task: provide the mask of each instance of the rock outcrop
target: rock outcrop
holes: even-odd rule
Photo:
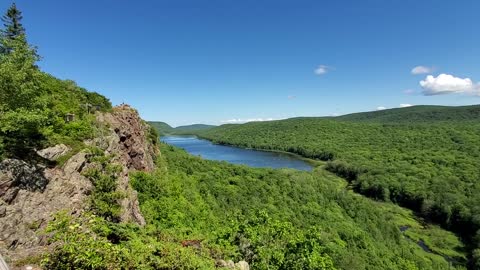
[[[63,156],[68,153],[71,149],[67,146],[63,144],[58,144],[60,145],[55,145],[55,146],[40,150],[36,152],[39,156],[48,160],[53,161],[57,160],[59,157]]]
[[[112,113],[97,114],[97,119],[98,123],[108,130],[108,136],[102,136],[97,138],[89,143],[98,147],[105,149],[106,153],[113,156],[112,162],[121,165],[122,169],[121,175],[118,180],[118,188],[122,193],[126,194],[126,198],[121,201],[122,211],[121,218],[122,222],[134,222],[144,226],[145,220],[141,214],[136,191],[132,189],[129,183],[129,170],[153,171],[155,166],[154,159],[157,150],[148,140],[148,132],[151,127],[140,118],[136,110],[127,105],[122,105],[114,108]]]
[[[37,164],[29,164],[24,161],[12,159],[3,160],[0,164],[0,252],[7,261],[16,261],[43,252],[47,248],[45,236],[41,236],[38,232],[42,230],[55,213],[61,210],[65,210],[73,214],[82,212],[87,206],[86,201],[93,188],[91,181],[82,175],[89,165],[86,151],[80,151],[68,159],[63,165],[51,168]],[[157,150],[149,141],[147,137],[150,128],[139,116],[135,110],[126,105],[122,105],[113,109],[112,113],[97,113],[97,122],[99,133],[95,139],[85,142],[88,145],[99,147],[112,157],[111,162],[121,166],[122,171],[117,181],[117,188],[127,196],[120,202],[122,209],[121,221],[144,225],[145,221],[140,211],[136,191],[129,186],[129,172],[133,170],[154,171],[154,159]],[[38,151],[39,155],[48,160],[53,161],[69,153],[71,149],[63,144]]]
[[[0,178],[3,194],[0,198],[0,253],[10,260],[18,260],[42,252],[45,248],[46,238],[38,233],[51,219],[53,214],[61,210],[67,210],[74,213],[83,209],[85,200],[92,188],[91,182],[79,173],[86,162],[85,153],[78,153],[67,161],[63,168],[48,168],[35,165],[30,165],[23,161],[8,159],[0,162]],[[68,172],[64,169],[69,168]]]

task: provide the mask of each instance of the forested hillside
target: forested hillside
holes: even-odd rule
[[[164,122],[156,121],[149,121],[148,123],[154,128],[156,129],[159,134],[166,134],[172,131],[173,129],[174,128]]]
[[[31,157],[34,150],[49,145],[60,143],[69,143],[80,142],[84,139],[91,137],[93,131],[92,126],[93,116],[89,113],[97,110],[105,111],[111,109],[111,105],[108,99],[94,92],[89,92],[78,86],[72,81],[63,81],[41,71],[36,64],[40,57],[36,52],[36,48],[27,42],[25,30],[21,23],[21,13],[14,5],[3,19],[5,26],[0,35],[0,158],[9,157]],[[66,121],[67,116],[77,121]]]
[[[390,204],[378,203],[345,190],[342,180],[320,168],[311,173],[292,170],[256,169],[207,160],[192,156],[181,150],[162,144],[160,149],[163,157],[158,160],[159,169],[153,174],[139,173],[135,175],[134,187],[138,190],[141,207],[147,221],[158,230],[160,239],[170,239],[199,241],[197,254],[210,254],[212,259],[247,260],[252,269],[444,269],[461,267],[465,259],[461,253],[462,245],[455,236],[434,226],[424,227],[415,220],[410,212]],[[427,253],[415,242],[423,238],[434,253]],[[411,228],[405,231],[407,237],[403,237],[400,227]]]
[[[420,105],[404,108],[398,108],[382,110],[370,112],[357,113],[336,117],[334,119],[339,120],[358,121],[367,122],[398,123],[421,123],[444,122],[474,122],[480,120],[480,105],[452,107],[446,106],[434,106]]]
[[[167,124],[167,123],[156,121],[151,121],[149,122],[148,122],[151,126],[155,128],[160,135],[175,134],[179,135],[182,134],[190,134],[195,132],[204,131],[210,129],[216,126],[211,125],[199,124],[180,126],[174,128]]]
[[[461,235],[472,250],[479,247],[480,210],[480,170],[478,165],[480,161],[480,124],[476,113],[478,106],[449,108],[439,116],[437,107],[432,112],[423,107],[402,109],[400,115],[410,115],[411,123],[395,123],[393,119],[401,116],[394,111],[395,117],[383,123],[374,123],[362,120],[378,118],[378,112],[354,115],[347,122],[345,116],[340,119],[300,118],[278,121],[222,126],[200,133],[204,137],[221,144],[231,144],[251,148],[288,151],[312,158],[327,161],[326,168],[348,180],[354,190],[360,193],[379,200],[390,201],[414,210],[419,215]],[[431,115],[443,121],[429,123]],[[450,118],[455,120],[444,122],[450,112],[455,112]],[[471,254],[478,260],[478,249]],[[457,120],[463,118],[466,123]]]

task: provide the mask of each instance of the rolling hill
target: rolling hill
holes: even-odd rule
[[[480,105],[462,106],[457,107],[443,106],[438,106],[420,105],[404,108],[398,108],[375,111],[350,114],[336,117],[334,119],[339,120],[363,122],[399,123],[426,123],[437,122],[460,121],[476,121],[480,120]]]
[[[156,129],[160,135],[175,134],[190,134],[198,132],[207,130],[216,126],[211,125],[201,124],[196,124],[180,126],[174,128],[167,124],[168,123],[157,121],[149,121],[151,122],[147,122]]]

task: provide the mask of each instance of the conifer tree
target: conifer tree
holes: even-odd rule
[[[2,22],[4,23],[4,29],[0,33],[1,42],[0,43],[0,54],[6,54],[13,49],[6,44],[6,43],[10,42],[16,39],[23,38],[22,42],[26,43],[25,34],[25,29],[20,21],[23,19],[22,12],[17,8],[15,3],[13,3],[2,18]]]
[[[20,36],[25,34],[25,29],[22,24],[21,21],[23,19],[22,12],[18,9],[17,8],[15,3],[13,3],[6,13],[2,18],[2,20],[4,24],[3,36],[10,39],[14,39]]]

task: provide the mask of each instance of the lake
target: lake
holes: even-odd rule
[[[222,161],[226,161],[230,163],[247,165],[253,167],[280,168],[290,168],[299,170],[310,171],[312,170],[312,166],[307,162],[299,157],[291,154],[274,152],[262,151],[222,145],[217,145],[207,140],[201,139],[194,136],[165,136],[160,139],[166,143],[177,147],[182,148],[192,155],[200,156],[204,159]]]

